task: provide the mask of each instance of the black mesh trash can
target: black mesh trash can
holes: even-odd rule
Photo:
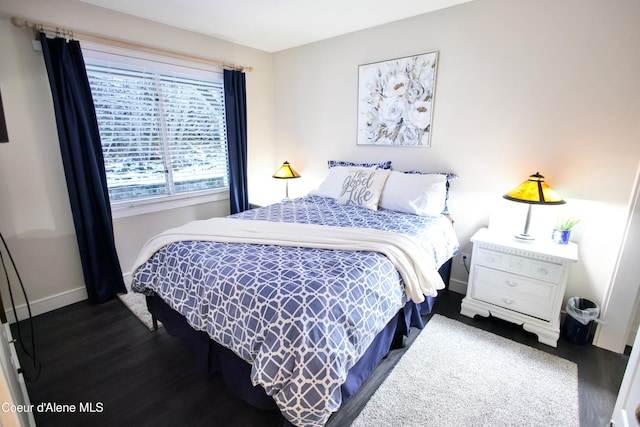
[[[595,303],[587,299],[578,297],[573,297],[568,300],[566,307],[566,316],[562,328],[562,332],[563,338],[572,343],[577,344],[588,344],[594,321],[599,317],[599,306]]]

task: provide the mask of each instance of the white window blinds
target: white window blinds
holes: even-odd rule
[[[156,197],[163,197],[228,187],[228,169],[223,82],[218,72],[206,77],[203,72],[193,73],[191,69],[172,66],[170,73],[158,70],[158,63],[153,67],[139,66],[144,61],[138,61],[134,64],[92,59],[85,56],[86,68],[94,101],[101,139],[110,198],[112,203]]]

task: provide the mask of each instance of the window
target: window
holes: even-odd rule
[[[102,145],[109,192],[112,205],[173,199],[228,188],[228,167],[223,82],[221,73],[189,67],[84,49],[84,53],[87,72],[94,101]]]

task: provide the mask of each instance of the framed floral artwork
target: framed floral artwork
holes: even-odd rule
[[[358,126],[357,145],[370,145],[430,147],[430,141],[438,51],[359,66],[358,95]]]

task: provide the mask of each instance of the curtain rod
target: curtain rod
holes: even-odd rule
[[[151,47],[112,39],[100,36],[75,31],[34,22],[15,16],[11,18],[12,24],[17,27],[22,27],[31,28],[35,32],[43,31],[48,33],[82,39],[89,41],[125,48],[138,50],[154,54],[158,54],[175,58],[199,62],[223,67],[224,68],[247,72],[252,72],[253,68],[200,57]]]

